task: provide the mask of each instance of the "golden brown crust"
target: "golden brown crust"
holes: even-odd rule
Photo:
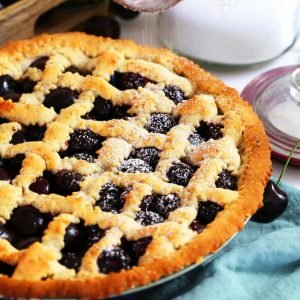
[[[102,185],[111,180],[117,184],[138,185],[128,198],[128,208],[132,213],[136,211],[141,197],[151,193],[150,186],[154,192],[178,193],[182,200],[182,207],[170,215],[167,230],[165,225],[142,227],[127,216],[120,214],[121,221],[107,213],[93,210],[77,196],[68,196],[62,208],[61,196],[36,197],[27,189],[32,179],[25,174],[16,178],[13,188],[0,184],[0,195],[14,195],[7,210],[0,208],[1,218],[8,218],[10,211],[20,203],[21,188],[27,190],[27,200],[42,211],[63,212],[47,230],[42,243],[35,243],[26,251],[16,251],[7,241],[0,239],[0,258],[11,264],[22,262],[11,279],[5,276],[0,276],[0,294],[5,296],[22,297],[70,297],[101,298],[120,293],[128,289],[155,281],[201,260],[206,256],[214,252],[235,233],[243,228],[244,221],[262,205],[263,190],[270,175],[271,167],[269,144],[262,124],[250,106],[239,97],[238,93],[187,59],[178,56],[165,49],[155,49],[137,45],[132,42],[99,38],[78,33],[39,36],[31,40],[12,42],[0,50],[0,74],[9,74],[19,79],[35,58],[56,52],[55,57],[43,73],[29,68],[26,75],[42,82],[35,89],[33,98],[21,98],[20,102],[0,101],[0,116],[25,125],[34,124],[44,125],[56,119],[49,127],[43,142],[30,143],[1,148],[1,155],[8,158],[20,153],[30,152],[23,163],[34,167],[30,172],[35,178],[41,175],[45,167],[55,172],[66,166],[84,174],[93,174],[97,168],[102,172],[100,178],[83,181],[82,187],[92,199]],[[125,233],[128,237],[135,231],[135,238],[151,235],[155,236],[139,266],[127,271],[106,275],[94,273],[90,276],[84,276],[91,271],[86,255],[79,276],[75,277],[74,270],[67,269],[58,264],[59,250],[64,246],[61,235],[70,222],[79,222],[80,217],[91,224],[98,223],[100,227],[107,228],[112,240]],[[66,160],[62,163],[56,152],[62,148],[74,128],[89,128],[100,135],[109,134],[110,140],[99,150],[108,155],[106,160],[101,161],[101,155],[97,166]],[[129,90],[122,93],[107,83],[109,76],[117,69],[124,72],[135,71],[155,81],[178,85],[187,97],[192,99],[176,106],[150,84],[147,89],[141,89],[138,94]],[[117,176],[113,173],[130,152],[131,146],[154,146],[163,150],[156,174],[151,178],[143,174],[125,174]],[[115,103],[134,102],[132,113],[144,112],[130,124],[122,120],[114,120],[106,122],[82,121],[80,117],[92,108],[93,92]],[[57,118],[53,109],[46,108],[38,102],[57,82],[57,78],[75,88],[80,87],[85,94],[84,100],[61,112]],[[211,140],[204,147],[190,148],[187,138],[201,120],[223,122],[224,137],[218,146]],[[195,203],[200,200],[206,201],[210,198],[226,207],[201,234],[197,235],[187,227],[196,216]],[[180,159],[187,152],[190,160],[199,167],[186,189],[168,183],[165,176],[166,170],[172,162]],[[154,111],[172,113],[180,119],[180,124],[172,129],[167,136],[146,133],[144,129],[146,117]],[[211,186],[224,166],[239,176],[238,191],[222,191]],[[65,68],[72,62],[84,66],[90,58],[96,58],[92,67],[96,67],[93,74],[102,79],[86,78],[69,74],[61,75],[59,68]],[[32,269],[31,279],[24,279],[23,270],[31,264],[42,267],[43,271]],[[41,280],[44,271],[55,269],[61,278]],[[167,251],[170,240],[174,249],[167,256],[157,255],[157,248]],[[58,252],[49,252],[48,245],[56,238]],[[0,137],[6,144],[9,138],[0,131]],[[118,231],[120,222],[126,222],[122,232]],[[99,252],[104,242],[100,240],[96,250]],[[32,117],[29,122],[27,109],[31,111]],[[188,236],[190,241],[182,241],[182,236]],[[5,131],[13,134],[15,127]],[[218,110],[223,113],[223,117],[218,116]],[[167,239],[168,231],[173,235]],[[180,221],[187,226],[179,226]],[[33,256],[39,263],[32,261]],[[122,151],[113,151],[121,147]],[[147,102],[142,102],[146,96]],[[163,106],[160,100],[165,101]]]

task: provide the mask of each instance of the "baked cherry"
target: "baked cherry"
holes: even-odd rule
[[[48,94],[47,94],[43,103],[46,107],[50,108],[53,107],[56,113],[59,113],[61,109],[68,107],[74,103],[75,99],[79,98],[78,97],[78,93],[75,91],[69,88],[58,88],[53,90]]]
[[[36,84],[36,82],[28,78],[27,78],[25,79],[24,79],[20,81],[19,82],[21,91],[23,92],[21,93],[29,93],[33,92],[34,88]]]
[[[138,89],[138,87],[145,87],[146,84],[150,82],[151,83],[155,83],[155,82],[137,73],[130,72],[126,72],[122,73],[116,71],[111,77],[110,82],[112,85],[121,90],[134,89]]]
[[[137,265],[138,263],[139,258],[144,255],[148,246],[151,242],[152,241],[152,237],[143,237],[145,238],[141,238],[135,241],[126,240],[125,238],[122,238],[122,247],[130,257],[133,265]]]
[[[17,232],[19,234],[22,236],[32,236],[41,234],[45,229],[48,223],[48,221],[44,214],[38,211],[35,207],[28,205],[25,206],[22,206],[15,209],[11,217],[10,221],[12,226]]]
[[[12,102],[18,102],[21,96],[21,94],[16,92],[6,92],[8,93],[1,94],[1,97],[5,100],[12,100]]]
[[[101,146],[102,141],[103,143],[103,138],[89,129],[78,129],[73,132],[70,136],[70,140],[68,142],[68,151],[74,152],[74,153],[90,151],[94,151],[98,150]]]
[[[18,171],[19,172],[22,167],[23,159],[24,161],[25,155],[23,154],[18,154],[14,157],[9,159],[7,159],[7,167],[10,169],[14,171]]]
[[[84,227],[81,223],[77,224],[76,224],[71,223],[66,229],[64,239],[64,245],[63,252],[74,252],[78,253],[84,244],[86,237],[86,233],[84,229]]]
[[[157,195],[156,200],[154,207],[155,211],[165,218],[167,218],[170,212],[174,211],[176,209],[180,206],[180,199],[177,195],[173,194],[170,194],[166,195]]]
[[[130,117],[130,113],[129,115],[128,111],[131,107],[128,105],[117,105],[119,106],[114,106],[113,109],[113,118],[116,119],[127,119],[125,118]]]
[[[18,131],[14,133],[10,142],[10,143],[14,145],[26,142],[25,132],[22,130],[18,130]]]
[[[218,178],[215,184],[217,188],[220,188],[233,190],[237,190],[237,177],[236,177],[233,175],[227,170],[223,170],[218,176]]]
[[[80,190],[80,187],[79,182],[83,181],[83,176],[80,174],[76,172],[64,169],[64,170],[59,171],[56,175],[56,177],[55,182],[61,194],[67,195]]]
[[[11,244],[14,239],[14,234],[10,231],[12,230],[9,230],[5,224],[1,223],[0,224],[0,238],[8,240]]]
[[[128,254],[122,249],[118,247],[117,248],[107,249],[109,250],[104,250],[99,257],[97,261],[99,269],[101,273],[107,274],[111,272],[118,272],[122,270],[123,269],[127,270],[131,268],[132,263],[130,258]]]
[[[165,96],[169,98],[171,100],[176,104],[177,104],[181,103],[184,99],[184,93],[181,89],[176,86],[171,85],[167,85],[163,90],[165,94]]]
[[[177,124],[176,120],[171,115],[164,113],[153,113],[148,120],[147,124],[145,128],[146,130],[150,132],[157,133],[165,134],[173,127]]]
[[[205,225],[201,223],[196,219],[195,220],[194,219],[190,225],[190,228],[194,231],[198,232],[196,233],[200,233],[204,230],[205,226]]]
[[[207,124],[206,133],[207,139],[212,139],[217,140],[223,137],[223,132],[222,134],[221,130],[223,127],[224,126],[220,124],[208,123]]]
[[[184,186],[188,186],[187,185],[189,181],[192,177],[194,173],[194,171],[192,167],[184,163],[180,162],[172,165],[167,172],[167,174],[166,174],[170,182],[176,184]]]
[[[223,207],[212,201],[209,200],[205,201],[200,201],[198,207],[198,213],[196,219],[202,224],[206,225],[212,222],[215,218],[218,212],[222,211],[223,209]]]
[[[28,141],[41,141],[44,137],[45,132],[47,128],[46,126],[30,125],[25,127],[26,139]]]
[[[87,20],[84,27],[84,31],[88,34],[92,34],[97,36],[110,37],[115,39],[119,38],[121,29],[119,24],[114,18],[107,16],[94,16]]]
[[[113,105],[111,101],[107,100],[106,100],[100,96],[97,96],[94,102],[94,107],[90,113],[94,118],[95,119],[100,121],[103,120],[109,120],[113,112]]]
[[[88,236],[86,246],[88,250],[93,244],[94,244],[100,240],[105,234],[104,230],[103,230],[97,225],[88,225],[90,226],[86,226],[85,228]]]
[[[192,145],[197,146],[201,144],[201,143],[205,141],[205,140],[200,134],[196,133],[192,133],[188,138],[188,140]]]
[[[66,71],[64,72],[78,73],[80,75],[84,76],[88,75],[88,72],[81,70],[78,68],[74,66],[70,66],[64,70]]]
[[[25,126],[20,130],[19,130],[13,134],[12,138],[11,143],[15,145],[29,141],[40,141],[43,139],[45,131],[46,131],[46,126],[39,127],[39,126]]]
[[[22,163],[25,157],[25,155],[23,154],[19,154],[14,157],[9,159],[1,159],[0,162],[0,180],[11,181],[18,175],[22,167]]]
[[[62,256],[61,260],[59,262],[63,265],[69,269],[75,269],[77,273],[79,269],[81,264],[81,256],[75,253],[71,252],[65,252],[67,253],[63,253]]]
[[[119,171],[126,173],[149,173],[153,171],[152,167],[144,161],[140,159],[136,158],[137,159],[131,158],[123,162],[119,168]]]
[[[2,95],[9,92],[14,92],[18,90],[18,85],[16,80],[11,76],[6,74],[7,75],[1,75],[0,78],[0,95]]]
[[[126,193],[124,194],[125,189],[116,186],[115,184],[111,183],[105,183],[99,193],[100,197],[100,198],[96,203],[101,209],[102,210],[108,212],[119,213],[123,207],[125,202],[125,201],[124,197]]]
[[[136,215],[136,216],[135,220],[139,222],[141,224],[145,226],[150,225],[151,225],[164,222],[164,218],[162,216],[155,212],[151,211],[144,211],[140,210]]]
[[[50,183],[48,179],[43,177],[38,177],[35,182],[32,183],[29,187],[30,190],[36,193],[41,194],[49,194],[50,192]]]
[[[154,168],[155,168],[159,160],[159,155],[161,151],[156,148],[152,147],[149,147],[145,148],[135,149],[131,155],[130,154],[130,158],[136,158],[140,159],[144,161]]]
[[[9,182],[13,180],[14,179],[14,175],[11,171],[4,168],[0,168],[0,180],[5,181],[9,181]]]
[[[154,195],[146,195],[142,200],[140,206],[141,210],[146,212],[147,211],[153,211],[155,210],[154,206],[155,202],[155,198]]]
[[[35,61],[31,63],[30,67],[36,68],[43,71],[45,68],[46,64],[48,60],[48,57],[44,56],[46,57],[41,57],[36,60]]]
[[[39,236],[30,236],[32,237],[22,238],[16,239],[13,244],[15,248],[17,248],[19,250],[25,249],[29,247],[31,245],[36,242],[40,242],[41,241],[41,237]]]

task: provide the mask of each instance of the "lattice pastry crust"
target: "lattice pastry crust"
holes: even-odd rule
[[[270,174],[271,167],[269,144],[261,123],[249,105],[241,99],[236,91],[185,58],[179,57],[165,49],[155,49],[137,45],[132,42],[100,38],[77,33],[45,35],[29,40],[11,42],[0,50],[0,75],[9,75],[17,81],[29,80],[35,84],[30,92],[19,92],[19,99],[14,102],[7,95],[0,98],[0,118],[5,119],[0,126],[0,153],[2,160],[7,162],[18,155],[24,154],[21,169],[11,181],[0,176],[0,220],[5,228],[6,224],[15,223],[11,219],[17,207],[33,207],[43,214],[52,215],[39,240],[24,248],[4,236],[6,232],[0,231],[0,262],[14,267],[11,276],[0,274],[0,294],[7,296],[28,297],[104,297],[122,292],[127,289],[157,280],[201,260],[207,255],[215,251],[238,230],[242,229],[245,219],[256,211],[262,204],[263,191]],[[103,236],[91,244],[80,257],[80,264],[77,269],[61,263],[66,240],[65,235],[69,224],[81,224],[83,229],[96,224],[103,232]],[[137,241],[144,238],[148,238],[145,248],[135,263],[117,272],[104,272],[99,265],[99,257],[106,251],[122,248],[123,241]],[[62,170],[68,170],[80,174],[79,190],[68,194],[54,192],[41,194],[32,191],[32,184],[47,171],[55,176]],[[69,148],[71,136],[75,132],[88,130],[102,137],[101,146],[96,149],[92,162],[70,155],[60,155]],[[169,211],[161,213],[154,198],[155,213],[161,218],[159,222],[138,218],[145,197],[153,195],[171,195],[180,199],[176,207],[162,206]],[[126,164],[136,149],[156,148],[159,154],[159,161],[151,170],[132,173],[126,169]],[[100,206],[101,190],[107,183],[126,191],[122,206],[117,212]],[[112,106],[127,108],[124,116],[102,120],[86,117],[92,111],[99,96]],[[58,88],[68,88],[78,93],[71,105],[61,109],[45,104],[47,95]],[[177,121],[166,133],[158,133],[148,124],[154,113],[162,113]],[[42,140],[13,141],[17,133],[30,126],[45,127]],[[186,184],[171,183],[170,167],[182,164],[193,172]],[[137,80],[148,79],[137,88],[120,88],[120,83],[114,84],[113,76],[132,75],[132,73],[141,75]],[[205,221],[199,217],[199,206],[208,201],[213,202],[220,210],[216,211],[213,220]],[[237,188],[225,188],[216,183],[221,174],[235,178]],[[202,142],[193,142],[191,137],[201,126],[206,128],[206,137]],[[181,100],[172,100],[166,89],[180,96]],[[207,134],[209,125],[211,130],[217,132],[217,139]],[[194,220],[201,227],[198,233],[191,225]],[[45,62],[43,67],[34,62],[45,57]],[[71,66],[81,70],[81,74],[69,71]]]

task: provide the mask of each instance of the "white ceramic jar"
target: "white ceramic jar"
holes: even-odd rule
[[[280,55],[292,45],[297,36],[298,28],[300,0],[184,0],[176,6],[161,14],[159,21],[159,31],[160,37],[164,44],[172,49],[192,58],[211,63],[234,65],[248,65],[267,61]]]

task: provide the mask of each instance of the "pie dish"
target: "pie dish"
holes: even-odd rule
[[[66,33],[53,35],[44,35],[28,40],[10,42],[0,50],[0,222],[0,294],[5,296],[24,297],[81,297],[100,298],[119,294],[131,288],[148,284],[197,262],[218,249],[232,236],[243,227],[244,221],[262,205],[262,195],[271,171],[269,143],[261,122],[248,104],[242,100],[237,92],[190,61],[165,49],[156,49],[137,45],[130,41],[106,39],[79,33]]]

